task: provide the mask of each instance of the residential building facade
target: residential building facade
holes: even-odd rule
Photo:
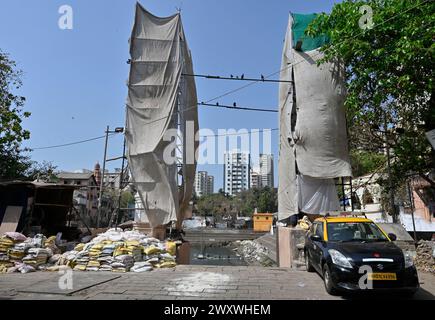
[[[271,188],[275,187],[274,186],[274,165],[273,167],[274,162],[273,155],[271,154],[260,154],[260,169],[261,183],[261,187],[265,187],[267,186]]]
[[[85,172],[62,172],[57,175],[60,184],[71,185],[76,186],[73,196],[74,201],[82,213],[89,215],[92,219],[96,217],[98,210],[98,185],[95,176],[94,172],[86,170],[82,170]]]
[[[213,194],[214,192],[214,176],[210,175],[208,175],[207,178],[208,179],[207,184],[207,194]]]
[[[244,190],[249,189],[250,185],[250,155],[248,152],[233,151],[225,153],[224,158],[224,192],[230,195],[234,195]]]
[[[259,172],[259,168],[252,168],[250,172],[250,188],[261,188],[261,176]]]
[[[211,194],[214,192],[214,177],[210,175],[205,171],[198,171],[195,176],[194,190],[195,194],[199,197],[206,195]]]

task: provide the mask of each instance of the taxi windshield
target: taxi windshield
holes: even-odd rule
[[[373,241],[388,241],[387,237],[383,234],[381,230],[373,223],[369,222],[331,222],[327,224],[328,241],[333,241],[345,242],[352,241],[361,241],[366,242]]]

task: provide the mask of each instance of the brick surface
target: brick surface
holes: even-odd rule
[[[222,300],[226,299],[235,300],[242,299],[279,300],[302,299],[306,300],[317,299],[341,299],[342,297],[331,296],[326,293],[321,277],[314,273],[281,268],[204,266],[184,265],[171,269],[155,270],[151,272],[115,274],[121,277],[105,283],[94,285],[84,290],[68,295],[71,290],[64,292],[57,287],[58,273],[40,272],[25,274],[0,274],[0,299],[37,300],[63,300],[67,299],[110,300],[190,300],[211,299]],[[414,299],[435,299],[435,276],[427,273],[419,273],[422,288],[414,295]],[[80,272],[73,272],[73,278],[80,286],[85,279],[98,280],[100,273]],[[25,292],[25,289],[36,285],[44,288],[44,293]],[[109,276],[113,273],[104,273]],[[372,298],[379,299],[378,295]]]

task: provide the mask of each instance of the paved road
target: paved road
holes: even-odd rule
[[[213,300],[262,299],[266,300],[287,299],[317,300],[322,299],[344,299],[340,297],[329,296],[325,291],[321,279],[317,274],[280,268],[211,266],[180,265],[173,269],[160,269],[145,273],[126,273],[122,274],[106,272],[72,272],[72,287],[68,288],[66,278],[56,272],[41,272],[26,274],[0,274],[0,299],[77,299],[81,300],[110,299],[156,299],[161,300],[208,299]],[[422,288],[413,299],[435,299],[435,275],[420,273]],[[58,281],[63,279],[60,286]],[[377,299],[383,297],[372,296]]]

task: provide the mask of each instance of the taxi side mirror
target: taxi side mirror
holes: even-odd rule
[[[388,236],[391,241],[396,241],[397,240],[397,236],[395,234],[391,233],[389,233]]]
[[[321,241],[323,240],[319,235],[315,234],[313,235],[311,235],[310,238],[312,241]]]

